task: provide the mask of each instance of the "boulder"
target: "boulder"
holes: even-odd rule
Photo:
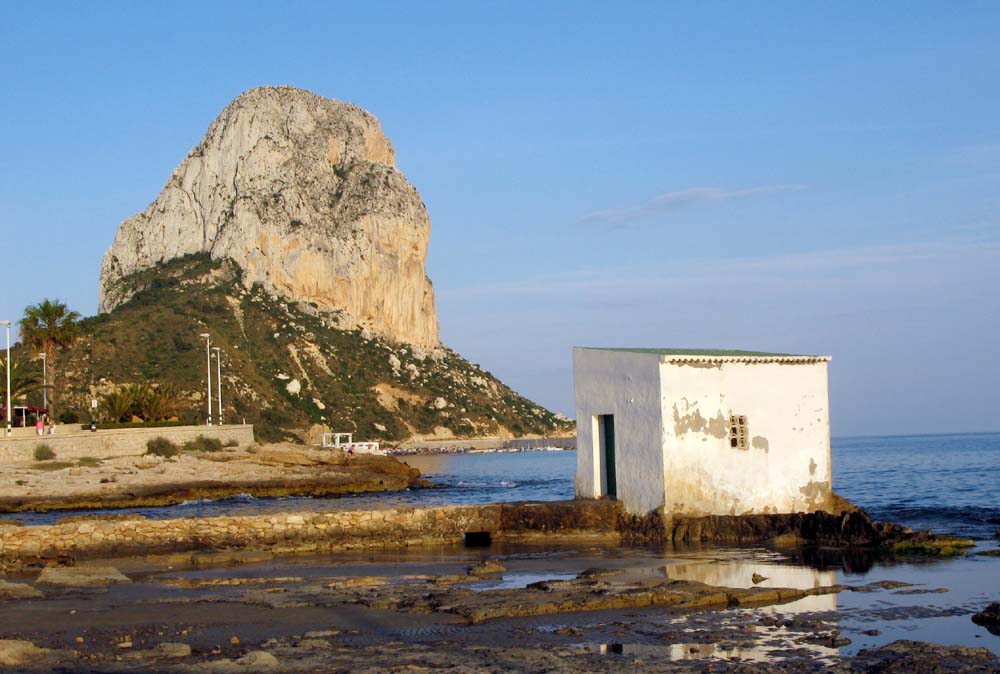
[[[252,651],[234,661],[236,665],[258,671],[267,671],[279,667],[279,661],[275,656],[265,651]]]
[[[468,568],[467,573],[474,576],[485,576],[496,575],[506,571],[506,567],[498,561],[491,559],[486,559]]]
[[[972,621],[977,624],[983,626],[1000,626],[1000,603],[994,602],[981,611],[972,616]]]
[[[0,580],[0,600],[13,600],[35,598],[43,596],[43,593],[29,585],[22,583],[17,583]]]
[[[31,641],[17,640],[9,640],[5,639],[0,641],[0,667],[17,667],[27,665],[33,665],[37,666],[39,657],[43,656],[49,652],[47,649],[43,649],[36,646]]]
[[[190,656],[192,652],[191,646],[185,643],[171,642],[160,642],[153,650],[153,654],[160,657],[171,658],[180,658]]]
[[[117,569],[111,566],[74,566],[70,567],[47,567],[43,569],[37,580],[38,584],[45,584],[72,587],[99,586],[131,582],[131,580]]]
[[[324,434],[333,432],[329,426],[322,424],[312,424],[308,430],[307,430],[303,439],[306,445],[313,446],[318,446],[322,443]]]
[[[899,640],[878,648],[860,650],[852,660],[849,666],[836,671],[863,672],[878,672],[882,674],[934,674],[948,672],[997,672],[999,664],[995,655],[985,648],[975,648],[959,646],[945,646],[936,644],[906,640]]]
[[[265,651],[252,651],[234,660],[228,659],[200,663],[192,667],[190,670],[207,674],[243,674],[274,671],[281,665],[276,657]]]

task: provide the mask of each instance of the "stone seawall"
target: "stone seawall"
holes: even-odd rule
[[[103,458],[140,455],[146,452],[147,442],[153,438],[162,437],[180,445],[201,435],[217,439],[223,443],[234,442],[241,447],[247,447],[254,443],[253,425],[234,424],[222,426],[174,426],[147,428],[108,429],[95,432],[83,431],[67,432],[65,426],[60,427],[55,435],[20,435],[8,438],[0,437],[0,464],[8,464],[34,461],[33,452],[39,444],[46,444],[54,451],[57,460],[72,460],[86,457]]]
[[[612,501],[573,501],[548,503],[523,503],[417,508],[395,508],[365,511],[271,513],[266,515],[152,520],[139,517],[118,519],[82,518],[46,526],[13,526],[0,524],[0,561],[8,563],[36,560],[99,558],[180,551],[234,549],[304,552],[364,548],[463,543],[465,534],[486,532],[495,540],[542,535],[598,535],[617,536],[615,529],[619,511],[618,504]]]

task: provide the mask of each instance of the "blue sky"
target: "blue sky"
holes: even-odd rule
[[[423,195],[434,224],[427,270],[436,286],[443,340],[523,393],[557,410],[572,413],[571,345],[726,347],[830,354],[833,433],[844,434],[998,430],[1000,370],[1000,39],[1000,5],[993,3],[432,3],[33,3],[0,5],[0,118],[4,155],[0,168],[0,226],[6,254],[0,317],[19,318],[24,306],[46,296],[63,298],[86,315],[95,312],[99,263],[120,221],[145,207],[223,107],[243,90],[262,84],[292,85],[358,104],[377,115],[397,149],[399,167]]]

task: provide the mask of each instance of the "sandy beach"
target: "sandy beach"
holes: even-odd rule
[[[227,448],[212,452],[183,452],[171,458],[149,455],[63,462],[41,461],[3,466],[4,481],[0,491],[0,511],[12,512],[170,505],[193,499],[218,498],[239,494],[276,497],[293,495],[326,496],[397,490],[420,486],[419,472],[390,457],[348,454],[336,449],[316,450],[297,445],[278,444],[258,446],[247,449]]]

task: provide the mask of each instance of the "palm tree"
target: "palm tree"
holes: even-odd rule
[[[55,373],[54,355],[56,350],[69,347],[77,338],[80,313],[68,309],[66,303],[46,298],[42,302],[26,308],[23,317],[19,323],[22,341],[30,348],[41,351],[46,355],[47,368],[53,380]],[[50,399],[49,415],[53,418],[52,403]],[[43,386],[50,387],[49,381],[44,381]]]
[[[114,423],[131,420],[133,408],[135,404],[134,389],[126,385],[115,391],[107,393],[103,396],[102,407],[108,421]]]
[[[11,361],[11,399],[12,403],[17,400],[42,389],[44,385],[36,361],[30,361],[23,358],[16,357],[16,352],[12,352]],[[6,415],[6,387],[0,387],[0,416]],[[5,358],[0,355],[0,373],[5,372],[6,367]]]
[[[122,385],[119,389],[119,393],[131,399],[132,403],[131,407],[128,411],[126,421],[130,421],[132,416],[143,416],[143,406],[153,390],[151,385],[146,381],[141,383],[127,383]]]
[[[180,396],[175,386],[165,383],[148,388],[139,402],[142,417],[146,421],[158,421],[168,419],[177,415],[181,402]]]

